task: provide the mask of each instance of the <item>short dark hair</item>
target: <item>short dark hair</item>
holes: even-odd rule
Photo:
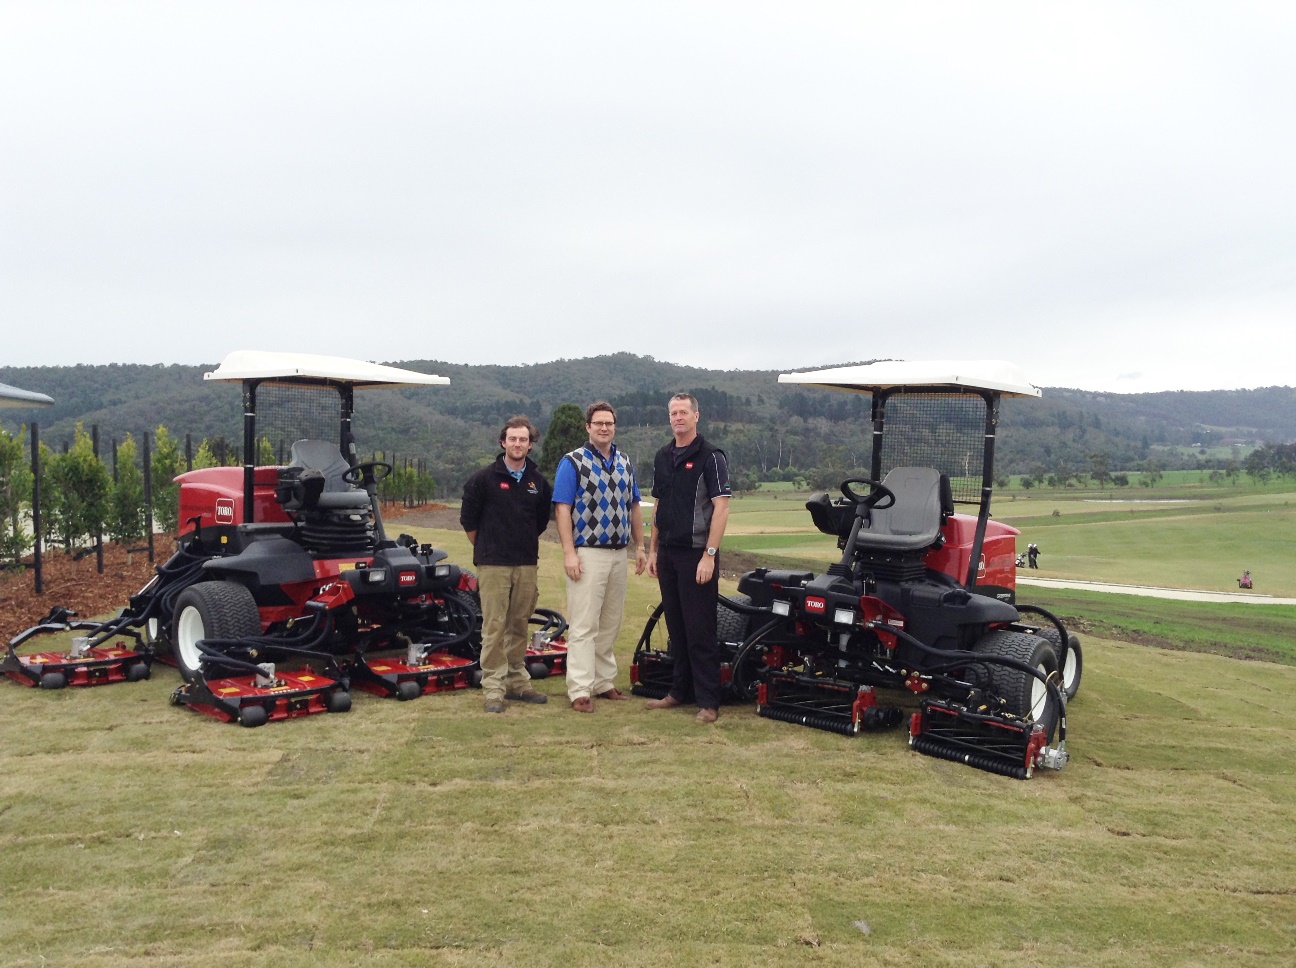
[[[668,403],[678,400],[687,400],[690,405],[690,409],[695,413],[699,412],[699,406],[697,398],[689,392],[680,392],[673,395]]]
[[[529,418],[524,415],[515,415],[507,420],[499,435],[499,441],[502,446],[510,429],[525,427],[529,431],[530,442],[534,444],[541,434]]]
[[[605,411],[611,413],[614,424],[616,421],[616,412],[612,405],[606,401],[600,400],[589,405],[586,410],[586,424],[592,424],[594,413]]]

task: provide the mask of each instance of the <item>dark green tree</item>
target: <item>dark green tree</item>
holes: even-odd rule
[[[544,436],[537,464],[541,473],[552,482],[558,463],[563,455],[583,445],[587,439],[584,411],[574,403],[565,403],[556,407]]]

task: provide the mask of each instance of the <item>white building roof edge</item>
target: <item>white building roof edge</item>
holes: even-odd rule
[[[1041,390],[1027,381],[1020,367],[1007,361],[992,360],[942,361],[886,361],[805,372],[782,374],[777,378],[780,383],[865,392],[902,387],[930,390],[949,388],[953,390],[990,390],[1008,396],[1041,397]]]
[[[231,381],[256,380],[268,381],[305,382],[312,380],[327,380],[349,384],[358,388],[377,387],[409,387],[450,384],[448,378],[385,365],[345,358],[297,353],[240,350],[230,353],[215,371],[204,373],[204,380]]]

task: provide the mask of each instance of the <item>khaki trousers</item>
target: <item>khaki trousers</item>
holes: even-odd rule
[[[531,679],[525,665],[525,655],[529,637],[529,620],[538,602],[537,565],[525,566],[479,566],[477,578],[482,608],[481,686],[485,700],[502,699],[504,695],[520,693],[529,687]]]
[[[628,563],[626,549],[578,547],[576,551],[581,564],[582,576],[579,581],[566,580],[568,629],[566,667],[567,690],[569,701],[598,695],[613,688],[617,670],[614,647],[621,626],[627,586]]]

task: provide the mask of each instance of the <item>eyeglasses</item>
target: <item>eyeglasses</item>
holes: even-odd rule
[[[590,426],[597,428],[604,429],[615,427],[615,421],[591,421]]]

